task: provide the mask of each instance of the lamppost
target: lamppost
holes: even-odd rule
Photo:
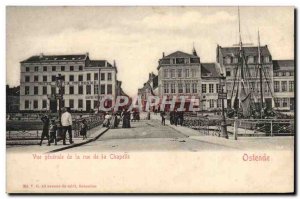
[[[221,137],[228,139],[227,127],[225,115],[224,100],[225,99],[227,98],[227,93],[224,93],[224,89],[226,77],[225,77],[222,72],[220,79],[220,85],[219,83],[221,90],[219,88],[218,95],[218,99],[221,99],[222,101],[222,114],[221,131]]]
[[[55,98],[59,100],[59,121],[61,124],[61,111],[62,107],[63,95],[63,81],[64,81],[61,75],[62,74],[58,74],[58,76],[56,76],[56,86],[57,86],[59,90],[58,95],[54,96],[57,97]]]

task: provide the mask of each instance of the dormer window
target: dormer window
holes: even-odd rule
[[[264,62],[267,63],[271,62],[270,61],[270,57],[269,56],[265,56],[264,58]]]
[[[238,57],[234,57],[233,59],[233,63],[237,64],[238,62]]]
[[[225,63],[227,64],[231,64],[231,57],[229,56],[228,55],[225,59]]]

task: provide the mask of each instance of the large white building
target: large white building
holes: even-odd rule
[[[81,111],[87,111],[97,108],[100,100],[105,96],[111,96],[112,100],[114,100],[116,96],[116,92],[121,89],[117,87],[121,84],[117,84],[117,68],[115,64],[111,64],[105,60],[90,60],[87,52],[86,54],[74,55],[45,55],[33,56],[21,62],[20,96],[20,110],[25,111],[31,110],[32,111],[50,110],[58,108],[57,103],[60,100],[54,99],[58,94],[59,87],[57,86],[56,77],[61,75],[63,82],[63,102],[62,107],[69,107],[74,110]],[[110,106],[110,102],[106,102],[106,106]]]

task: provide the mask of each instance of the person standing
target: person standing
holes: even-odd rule
[[[165,126],[165,112],[163,110],[161,113],[161,120],[162,118],[161,124]]]
[[[86,139],[87,139],[87,129],[88,127],[85,119],[83,119],[82,121],[81,119],[80,126],[80,135],[83,136],[83,140]]]
[[[176,127],[178,123],[179,114],[177,110],[177,108],[174,113],[174,123]]]
[[[43,129],[41,137],[40,143],[39,145],[41,146],[44,139],[46,137],[48,141],[48,146],[50,146],[49,131],[49,119],[47,115],[44,115],[41,119],[43,123]]]
[[[70,144],[73,144],[72,137],[72,117],[70,113],[70,109],[68,108],[64,108],[64,112],[61,117],[61,121],[63,130],[63,145],[66,145],[66,140],[65,142],[66,137],[66,133],[68,130],[69,140]]]
[[[54,144],[57,145],[57,137],[56,135],[57,131],[57,127],[56,123],[54,119],[52,119],[51,122],[49,130],[50,132],[50,139],[51,141],[48,143],[52,143],[52,141],[53,139]]]

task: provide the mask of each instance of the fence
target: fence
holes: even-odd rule
[[[7,121],[6,136],[6,140],[36,140],[40,139],[42,132],[43,125],[41,121]],[[97,115],[94,116],[84,117],[87,123],[88,129],[91,129],[100,125],[103,123],[103,118]],[[77,120],[73,120],[73,126],[72,124],[74,138],[75,137],[79,137],[80,135],[79,131],[80,129],[80,120],[76,119]],[[58,128],[58,138],[62,138],[62,132],[60,128]]]
[[[226,119],[227,131],[229,135],[235,133],[239,136],[292,136],[295,134],[295,130],[294,119],[235,119]],[[189,116],[185,117],[183,125],[193,129],[198,130],[200,135],[205,135],[220,136],[221,129],[221,125],[222,119],[210,119],[205,117]]]

